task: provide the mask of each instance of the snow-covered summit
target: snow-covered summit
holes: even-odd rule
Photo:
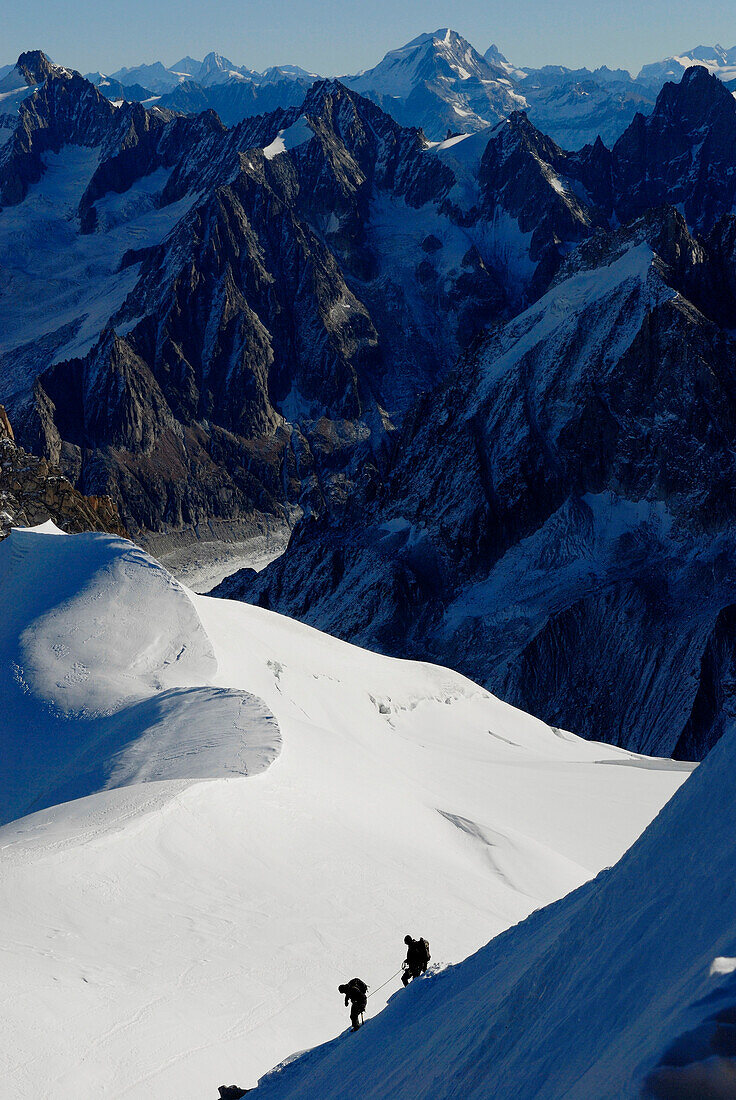
[[[736,46],[728,49],[717,44],[713,46],[698,46],[681,54],[668,57],[660,61],[644,65],[636,78],[638,82],[658,87],[667,81],[679,81],[687,69],[693,65],[703,66],[712,74],[727,82],[736,80]]]
[[[252,773],[267,766],[277,753],[280,740],[277,723],[260,701],[239,691],[225,692],[210,686],[218,666],[212,646],[184,590],[157,563],[124,539],[94,534],[66,537],[50,522],[34,530],[15,529],[0,546],[0,569],[4,606],[0,637],[0,691],[5,705],[0,740],[4,780],[0,789],[1,821],[7,821],[36,809],[99,790],[155,780],[188,779]]]
[[[406,97],[423,81],[439,79],[464,81],[473,78],[480,80],[496,76],[488,62],[457,32],[448,28],[441,28],[434,32],[421,34],[403,46],[388,53],[378,65],[349,80],[350,86],[363,94],[370,92],[397,97]]]
[[[224,83],[231,80],[252,80],[259,75],[253,71],[237,65],[225,57],[215,52],[211,52],[206,55],[196,76],[197,80],[204,86],[220,83]]]
[[[525,104],[524,97],[515,92],[504,68],[488,61],[463,37],[450,28],[441,28],[434,32],[420,35],[400,48],[389,52],[378,65],[355,76],[344,78],[344,82],[353,89],[373,99],[392,113],[401,123],[413,119],[415,125],[422,125],[430,138],[444,139],[447,129],[478,130]]]
[[[520,68],[508,61],[506,57],[494,42],[485,52],[483,56],[487,62],[496,68],[504,71],[511,79],[523,80],[527,74],[527,70]]]

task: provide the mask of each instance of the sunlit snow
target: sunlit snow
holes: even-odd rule
[[[0,570],[6,613],[0,621],[0,655],[12,722],[3,729],[3,802],[10,818],[36,805],[49,807],[0,829],[0,903],[4,991],[14,1008],[6,1017],[2,1077],[12,1095],[147,1097],[161,1095],[201,1100],[222,1080],[247,1084],[295,1050],[321,1042],[347,1024],[337,983],[359,973],[376,989],[399,968],[407,929],[430,938],[436,963],[456,962],[524,915],[572,889],[620,856],[680,784],[688,767],[650,761],[549,728],[446,669],[373,655],[263,609],[195,596],[129,543],[104,535],[57,536],[45,531],[14,532],[0,547]],[[397,988],[394,979],[369,1002],[374,1015]]]

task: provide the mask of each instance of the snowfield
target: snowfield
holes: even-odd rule
[[[405,932],[429,937],[435,964],[457,963],[534,910],[567,894],[619,859],[685,779],[691,766],[641,757],[546,726],[446,669],[377,656],[260,608],[198,596],[178,584],[162,566],[127,541],[104,535],[64,536],[49,526],[13,533],[0,547],[4,615],[0,621],[1,732],[0,926],[3,1010],[0,1074],[7,1096],[207,1098],[224,1081],[247,1086],[293,1052],[323,1042],[348,1024],[337,984],[359,974],[377,991],[368,1004],[373,1017],[396,992]],[[388,1011],[413,1013],[421,998],[456,985],[461,968],[402,993]],[[345,1096],[344,1084],[331,1084],[284,1095]],[[381,1018],[354,1038],[363,1050],[388,1026]],[[476,967],[509,951],[493,943],[463,966]],[[535,944],[520,949],[506,965],[523,968]],[[441,1095],[431,1092],[371,1091],[361,1079],[364,1095]],[[414,1062],[395,1044],[393,1052],[409,1072]],[[498,982],[495,974],[482,984],[483,1003]]]
[[[268,1076],[257,1090],[258,1100],[294,1100],[306,1097],[334,1100],[356,1095],[371,1100],[488,1100],[724,1100],[736,1097],[736,899],[733,813],[736,734],[732,725],[703,763],[618,864],[555,905],[535,913],[458,966],[422,979],[394,997],[385,1012],[356,1035],[343,1036]]]

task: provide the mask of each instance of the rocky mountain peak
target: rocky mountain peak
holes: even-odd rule
[[[702,127],[710,123],[716,114],[724,113],[736,123],[736,100],[723,82],[701,65],[693,65],[687,69],[679,83],[667,82],[659,94],[651,118],[653,125],[659,120],[676,123],[687,128]]]
[[[370,124],[384,131],[398,134],[402,131],[402,127],[378,108],[375,104],[335,79],[324,79],[314,83],[306,96],[301,111],[304,115],[330,123],[341,137],[350,137],[355,125],[370,120]]]
[[[678,84],[666,83],[660,92],[652,114],[647,118],[638,113],[612,149],[612,177],[614,190],[618,195],[616,211],[620,220],[627,221],[651,207],[665,203],[682,204],[688,224],[699,230],[706,230],[733,207],[736,196],[736,101],[722,82],[701,66],[691,66]]]
[[[60,69],[54,69],[41,86],[20,104],[18,124],[0,165],[0,205],[15,205],[23,200],[30,185],[38,181],[44,171],[43,153],[58,152],[65,144],[76,144],[90,148],[100,144],[108,134],[116,113],[115,107],[89,82],[78,73],[69,74]]]
[[[197,74],[198,81],[206,83],[212,80],[221,80],[245,75],[244,70],[227,58],[215,52],[210,52],[205,57]]]
[[[494,134],[499,135],[504,146],[510,149],[522,145],[549,160],[561,153],[560,147],[536,127],[523,110],[516,110],[509,115],[507,119],[496,127]]]
[[[499,49],[497,45],[493,42],[484,55],[485,59],[491,63],[502,64],[508,64],[508,60]]]
[[[42,50],[34,50],[21,53],[16,63],[16,70],[22,74],[28,86],[41,83],[54,72],[56,68]]]
[[[501,207],[516,220],[522,232],[531,234],[529,256],[540,264],[535,278],[541,291],[558,267],[565,249],[560,247],[561,243],[582,240],[601,219],[593,205],[578,193],[581,189],[571,180],[587,173],[577,159],[565,153],[550,139],[536,128],[524,112],[516,111],[493,130],[483,155],[478,175],[483,207],[488,213]]]

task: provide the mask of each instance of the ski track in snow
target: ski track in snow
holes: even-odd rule
[[[457,962],[531,911],[567,893],[619,858],[688,773],[550,729],[447,669],[377,656],[260,608],[194,595],[133,544],[105,535],[60,536],[47,527],[14,533],[0,548],[0,580],[9,614],[0,623],[0,652],[6,713],[2,758],[11,763],[0,791],[7,819],[38,797],[48,806],[0,828],[0,947],[5,1005],[0,1077],[15,1096],[37,1093],[53,1100],[85,1096],[202,1098],[226,1080],[248,1085],[298,1047],[303,1050],[344,1029],[348,1018],[335,986],[357,973],[379,992],[369,1003],[372,1016],[391,998],[399,980],[377,989],[400,965],[405,931],[428,936],[436,963]]]

